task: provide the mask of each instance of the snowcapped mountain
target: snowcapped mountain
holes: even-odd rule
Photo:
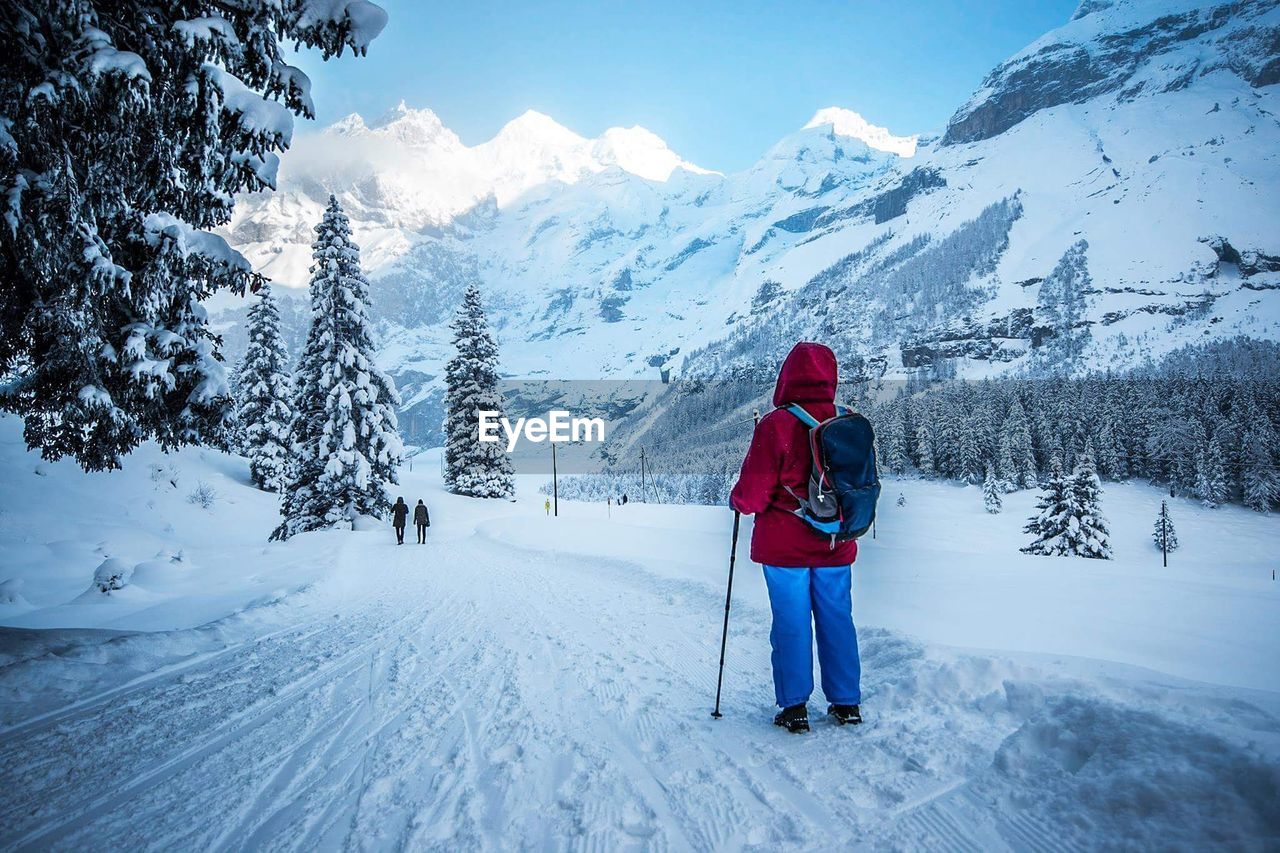
[[[900,137],[846,109],[826,108],[742,173],[725,176],[694,167],[643,128],[615,129],[588,140],[537,113],[525,113],[484,144],[468,148],[429,111],[400,107],[370,126],[355,115],[300,143],[283,163],[280,192],[244,199],[229,230],[232,240],[261,270],[287,286],[306,284],[311,231],[329,191],[336,193],[351,216],[384,322],[384,365],[396,376],[410,409],[428,399],[446,353],[447,323],[463,287],[476,280],[485,288],[510,375],[548,378],[655,377],[661,369],[710,374],[774,360],[798,337],[830,340],[847,360],[893,375],[943,365],[966,376],[1134,366],[1185,344],[1238,335],[1280,339],[1280,87],[1280,6],[1269,0],[1221,4],[1199,0],[1087,0],[1068,21],[993,70],[940,134]]]
[[[508,207],[525,192],[546,184],[571,185],[591,175],[615,169],[653,181],[666,181],[676,169],[705,172],[672,152],[660,138],[641,127],[611,128],[595,140],[582,137],[542,114],[531,110],[507,123],[491,141],[469,148],[432,111],[411,109],[402,102],[370,125],[354,113],[314,136],[299,139],[283,168],[279,192],[245,198],[229,231],[234,241],[248,250],[262,271],[289,287],[305,283],[310,262],[310,232],[330,192],[336,192],[353,220],[360,223],[368,267],[374,272],[418,243],[418,234],[446,227],[465,214],[492,206]]]
[[[818,111],[805,128],[829,126],[836,135],[858,139],[877,150],[890,152],[903,157],[910,157],[915,154],[919,136],[915,135],[907,137],[895,136],[886,128],[870,124],[859,113],[837,107],[830,107]]]
[[[818,336],[891,372],[955,361],[961,375],[1130,367],[1187,343],[1242,334],[1274,340],[1280,332],[1280,243],[1275,236],[1280,218],[1280,128],[1275,115],[1280,66],[1280,8],[1273,3],[1206,5],[1137,1],[1083,4],[1072,20],[996,68],[935,141],[926,141],[912,160],[901,160],[853,205],[815,198],[808,227],[779,237],[793,245],[784,262],[799,275],[778,275],[788,294],[765,316],[686,360],[685,368],[712,373],[774,355],[798,337]]]

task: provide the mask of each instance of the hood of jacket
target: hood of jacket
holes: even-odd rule
[[[779,373],[773,397],[773,405],[777,407],[792,403],[831,403],[835,398],[838,373],[836,357],[831,349],[823,344],[811,342],[801,342],[796,344],[785,358]]]

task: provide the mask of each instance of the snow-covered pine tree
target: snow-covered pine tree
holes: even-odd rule
[[[156,439],[164,448],[216,441],[231,401],[218,344],[200,301],[221,290],[243,293],[262,282],[245,259],[210,230],[229,221],[236,195],[275,187],[278,153],[289,146],[294,114],[313,117],[309,79],[288,60],[287,44],[317,48],[325,59],[350,49],[361,55],[386,22],[385,12],[370,2],[333,3],[322,0],[145,3],[45,0],[4,4],[0,19],[0,197],[5,199],[0,232],[0,376],[6,377],[0,407],[23,416],[25,441],[48,459],[69,455],[89,470],[110,469],[143,440]]]
[[[1172,552],[1178,548],[1178,541],[1172,520],[1167,507],[1167,501],[1162,501],[1160,512],[1157,516],[1153,530],[1153,545],[1158,550]]]
[[[1002,503],[1001,493],[1004,489],[1002,484],[996,476],[993,466],[988,463],[986,467],[986,472],[983,484],[983,491],[984,505],[987,512],[994,514],[999,513],[1002,509]]]
[[[288,355],[280,334],[278,308],[269,286],[263,285],[247,317],[248,347],[236,377],[237,420],[239,428],[239,449],[249,460],[251,479],[259,488],[276,492],[283,489],[291,452],[292,404],[293,392]]]
[[[902,473],[906,469],[905,437],[905,425],[901,405],[891,405],[880,427],[877,431],[877,460],[885,471],[896,474]]]
[[[1195,494],[1206,508],[1216,508],[1227,500],[1227,484],[1222,449],[1219,439],[1216,434],[1197,457],[1195,471]]]
[[[502,401],[498,389],[498,346],[488,328],[478,288],[472,284],[467,289],[452,325],[456,354],[446,365],[445,418],[443,428],[445,439],[445,484],[454,493],[475,497],[509,499],[515,494],[512,464],[501,442],[479,442],[478,412],[483,411],[503,412]]]
[[[898,507],[902,507],[906,505],[906,500],[904,494],[900,493],[898,497],[896,502]]]
[[[1060,464],[1056,459],[1051,461],[1046,480],[1037,504],[1037,514],[1029,519],[1023,531],[1033,535],[1034,539],[1029,545],[1020,549],[1024,553],[1040,555],[1059,556],[1067,554],[1065,536],[1073,515],[1071,484],[1064,475]]]
[[[939,476],[950,479],[961,479],[965,476],[961,471],[961,458],[962,430],[959,421],[962,415],[957,407],[948,405],[945,396],[941,404],[934,412],[937,424],[933,446],[933,464]]]
[[[1253,510],[1265,513],[1280,499],[1280,477],[1278,477],[1273,454],[1274,432],[1267,422],[1250,425],[1245,431],[1241,446],[1241,480],[1244,504]]]
[[[1200,472],[1202,459],[1208,442],[1204,426],[1197,417],[1187,417],[1186,410],[1169,410],[1161,413],[1160,421],[1152,426],[1147,438],[1150,455],[1159,460],[1156,473],[1165,475],[1179,494],[1200,495]]]
[[[384,486],[398,482],[397,471],[404,455],[395,411],[400,402],[393,383],[374,363],[374,345],[367,308],[368,284],[361,272],[359,246],[352,241],[349,221],[332,195],[321,223],[315,227],[311,286],[312,320],[294,381],[295,395],[292,435],[293,457],[281,511],[285,518],[272,536],[278,539],[344,522],[355,515],[383,516],[389,505]]]
[[[931,431],[927,423],[922,421],[917,428],[916,434],[917,468],[923,477],[932,478],[935,474],[935,468],[933,450],[933,441]]]
[[[1096,444],[1097,448],[1097,463],[1098,471],[1101,475],[1114,480],[1124,480],[1127,476],[1127,466],[1118,447],[1111,419],[1103,420]]]
[[[985,379],[976,386],[973,419],[976,431],[981,463],[979,470],[983,470],[988,461],[995,465],[998,460],[1005,405],[1005,401],[999,388],[989,379]]]
[[[1094,444],[1092,435],[1086,434],[1082,437],[1077,437],[1074,441],[1071,456],[1073,470],[1082,464],[1082,460],[1087,457],[1089,465],[1101,482],[1102,477],[1097,460],[1098,456]]]
[[[1101,486],[1095,470],[1091,447],[1086,443],[1086,448],[1079,458],[1078,463],[1069,483],[1071,516],[1065,534],[1065,553],[1094,559],[1110,559],[1109,527],[1101,508]]]
[[[241,363],[231,370],[227,378],[228,386],[228,394],[232,405],[224,412],[222,437],[217,441],[210,441],[211,446],[215,446],[227,452],[246,455],[242,425],[239,416],[239,412],[242,396],[239,384],[239,375],[245,366],[242,358]]]
[[[995,470],[997,477],[1003,484],[1006,491],[1014,491],[1017,487],[1012,481],[1015,468],[1012,451],[1008,437],[1002,430],[1000,435],[996,458]]]
[[[976,418],[970,418],[961,427],[958,434],[955,460],[956,468],[955,476],[966,483],[975,484],[982,482],[984,466],[979,443],[978,423]]]
[[[1000,456],[1000,477],[1016,488],[1028,488],[1036,482],[1036,466],[1029,421],[1022,403],[1015,396],[1002,429]]]

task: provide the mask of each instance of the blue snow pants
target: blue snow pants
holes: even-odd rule
[[[772,610],[771,657],[777,706],[784,707],[806,703],[813,690],[813,629],[815,625],[823,693],[831,704],[860,704],[860,659],[851,609],[851,566],[808,568],[787,568],[764,565],[764,572]]]

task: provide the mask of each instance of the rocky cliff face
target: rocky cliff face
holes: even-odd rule
[[[956,113],[948,125],[942,144],[973,142],[998,135],[1040,111],[1068,104],[1081,104],[1107,95],[1121,102],[1148,94],[1181,90],[1218,70],[1227,70],[1255,88],[1280,83],[1280,20],[1275,3],[1264,0],[1204,5],[1113,0],[1094,0],[1082,4],[1069,24],[1049,34],[992,71],[974,97]]]

